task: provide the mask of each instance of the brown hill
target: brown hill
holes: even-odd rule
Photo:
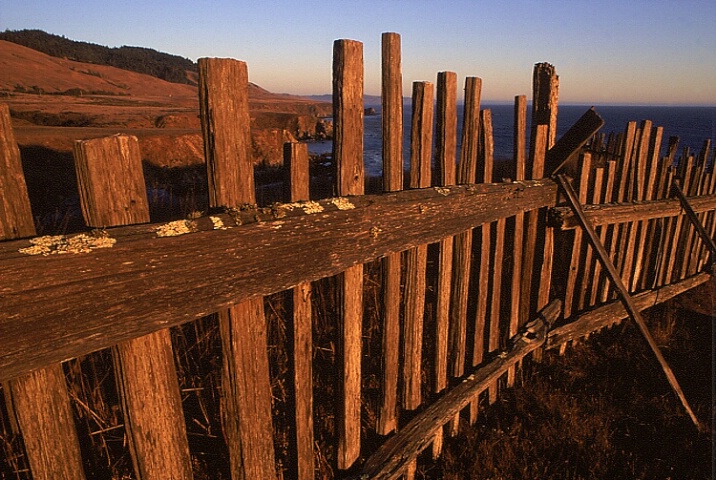
[[[180,163],[198,163],[203,161],[199,119],[198,92],[195,86],[172,83],[147,75],[108,66],[84,63],[49,56],[35,50],[5,41],[0,41],[0,101],[9,104],[14,121],[17,139],[21,146],[39,146],[60,151],[70,151],[74,140],[123,132],[137,135],[146,148],[145,157],[153,163],[160,165],[176,165]],[[274,94],[254,84],[249,85],[249,95],[256,160],[274,163],[280,161],[278,144],[267,146],[273,139],[312,136],[319,117],[330,115],[330,104],[292,95]],[[179,162],[176,154],[163,158],[162,152],[180,149]],[[288,133],[277,134],[285,129]]]

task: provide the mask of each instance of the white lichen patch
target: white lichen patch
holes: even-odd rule
[[[103,232],[98,234],[81,234],[69,237],[63,235],[38,237],[30,240],[31,246],[17,250],[22,254],[33,255],[72,254],[87,253],[100,248],[111,248],[117,241]]]
[[[450,190],[449,188],[441,187],[434,187],[434,190],[438,193],[444,196],[448,196],[450,194]]]
[[[220,217],[212,216],[209,217],[212,222],[214,230],[226,230],[228,229],[223,222]]]
[[[186,220],[177,220],[158,226],[155,231],[156,231],[158,237],[164,237],[177,236],[187,234],[193,231],[193,226],[191,222]]]
[[[343,197],[336,197],[331,199],[331,203],[336,206],[339,210],[347,210],[354,209],[355,205],[348,200],[347,198]]]
[[[312,214],[319,213],[324,211],[324,208],[317,202],[313,201],[309,201],[301,204],[301,207],[305,214]]]

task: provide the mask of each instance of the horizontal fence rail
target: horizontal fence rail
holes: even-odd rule
[[[106,353],[117,386],[120,421],[88,435],[120,430],[137,478],[193,478],[198,462],[184,413],[188,393],[214,389],[216,401],[198,424],[219,425],[206,436],[221,446],[230,478],[413,478],[424,449],[439,457],[445,436],[457,434],[462,422],[475,423],[481,409],[517,381],[523,364],[551,349],[559,350],[630,317],[591,246],[599,241],[637,311],[668,300],[711,279],[711,239],[716,233],[716,180],[713,148],[708,140],[697,154],[685,149],[679,154],[677,138],[662,147],[663,129],[648,121],[628,123],[626,131],[605,136],[597,109],[589,109],[561,139],[555,134],[559,80],[553,65],[537,64],[534,69],[531,131],[527,132],[527,97],[515,96],[514,155],[508,163],[495,161],[491,110],[480,108],[482,80],[466,77],[463,125],[458,130],[457,75],[440,71],[435,82],[413,82],[409,168],[403,172],[403,105],[400,35],[388,32],[382,36],[383,193],[365,194],[363,163],[363,44],[352,40],[337,40],[333,52],[333,198],[310,199],[310,164],[305,144],[285,145],[286,188],[284,203],[257,206],[250,146],[247,64],[229,59],[200,59],[199,96],[207,166],[208,212],[150,224],[137,138],[121,135],[76,144],[75,158],[86,231],[37,237],[7,107],[0,108],[0,186],[6,194],[0,204],[0,383],[9,413],[23,439],[29,467],[36,478],[83,478],[84,468],[71,406],[81,403],[73,384],[84,375],[81,359]],[[209,319],[216,322],[216,347],[209,356],[216,384],[179,389],[175,365],[180,329]],[[575,198],[594,230],[589,243],[552,177],[557,172],[571,177]],[[278,314],[272,302],[285,297]],[[672,196],[676,184],[686,200]]]

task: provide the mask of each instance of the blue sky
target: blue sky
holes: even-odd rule
[[[422,80],[435,81],[438,71],[449,70],[457,72],[460,83],[466,75],[483,78],[483,101],[511,101],[516,94],[530,95],[533,64],[545,61],[554,64],[560,77],[560,103],[611,104],[695,104],[716,105],[716,0],[549,0],[539,1],[513,0],[482,1],[456,0],[312,0],[305,2],[282,0],[239,1],[235,0],[122,0],[0,0],[0,29],[40,29],[72,39],[111,46],[130,45],[148,47],[194,59],[202,57],[233,57],[248,62],[250,80],[271,91],[304,94],[330,93],[332,44],[335,39],[348,38],[364,42],[365,93],[380,94],[380,33],[388,31],[401,33],[404,91],[409,94],[411,81]]]

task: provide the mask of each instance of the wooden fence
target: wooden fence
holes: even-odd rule
[[[535,65],[531,132],[526,132],[527,97],[515,97],[514,162],[496,174],[490,110],[480,109],[481,79],[467,77],[459,152],[455,72],[439,72],[436,83],[413,83],[409,179],[403,182],[402,87],[400,36],[383,34],[383,193],[364,195],[363,148],[363,44],[350,40],[335,41],[333,63],[335,197],[309,199],[309,162],[305,144],[286,145],[289,193],[286,203],[256,207],[250,156],[247,65],[235,60],[201,59],[199,93],[208,177],[209,213],[166,223],[150,223],[137,139],[122,135],[76,143],[75,162],[83,215],[90,231],[69,235],[36,237],[20,160],[6,106],[0,110],[1,202],[0,375],[7,407],[18,423],[33,478],[86,478],[62,362],[110,347],[128,444],[136,478],[192,478],[192,461],[169,329],[217,312],[221,339],[221,425],[233,479],[314,478],[326,461],[336,478],[412,478],[418,455],[428,447],[438,457],[444,436],[456,434],[461,414],[475,422],[483,395],[490,403],[515,382],[522,362],[548,348],[562,348],[628,316],[612,285],[550,174],[559,166],[571,176],[587,216],[640,309],[669,299],[709,279],[710,250],[671,191],[675,178],[709,236],[716,234],[716,179],[710,142],[694,155],[672,138],[663,149],[663,130],[647,121],[628,124],[625,133],[592,135],[601,124],[593,109],[559,141],[556,136],[558,78],[551,64]],[[273,399],[264,296],[290,291],[291,331],[284,349],[291,354],[291,403],[277,406]],[[315,317],[315,283],[333,277],[336,313],[333,399],[314,398]],[[290,410],[292,446],[286,454],[288,472],[276,459],[273,424],[275,409]],[[317,451],[316,424],[326,424],[313,407],[316,401],[335,403],[331,459]],[[377,313],[378,361],[367,368],[365,329],[367,287],[379,294],[372,307]],[[366,387],[368,376],[379,378],[375,385]],[[366,403],[376,404],[368,416]]]

